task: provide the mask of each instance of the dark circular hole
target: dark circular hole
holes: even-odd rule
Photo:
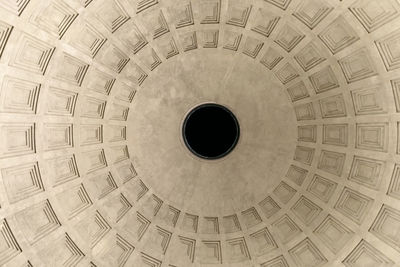
[[[189,113],[185,119],[182,130],[184,142],[190,151],[197,156],[206,159],[217,159],[225,156],[233,150],[237,143],[239,138],[240,132],[238,121],[232,112],[224,106],[212,103],[206,103],[198,106],[189,112]]]

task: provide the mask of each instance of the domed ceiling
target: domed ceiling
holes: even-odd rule
[[[120,266],[156,267],[217,266],[306,267],[327,266],[367,267],[400,266],[400,2],[395,0],[66,0],[0,0],[0,266]],[[240,138],[234,150],[224,157],[214,160],[199,158],[189,151],[182,136],[182,127],[186,116],[194,107],[205,103],[218,103],[232,111],[240,124]]]

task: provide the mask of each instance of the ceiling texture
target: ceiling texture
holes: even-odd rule
[[[0,0],[0,266],[119,266],[158,267],[217,266],[306,267],[327,266],[372,267],[400,266],[400,2],[395,0],[58,0]],[[224,158],[210,161],[198,158],[190,153],[182,141],[181,128],[186,114],[194,107],[207,102],[215,102],[229,108],[239,120],[241,135],[237,148]]]

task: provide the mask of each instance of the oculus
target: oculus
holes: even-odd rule
[[[227,108],[221,105],[213,103],[206,103],[198,106],[191,110],[187,115],[183,123],[182,132],[184,142],[187,147],[192,153],[198,157],[209,160],[219,159],[229,154],[235,147],[239,139],[240,133],[239,123],[233,113]]]

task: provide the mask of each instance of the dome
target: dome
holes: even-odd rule
[[[66,266],[209,267],[214,266],[245,267],[400,266],[400,2],[396,0],[32,0],[0,0],[0,232],[0,266]]]

